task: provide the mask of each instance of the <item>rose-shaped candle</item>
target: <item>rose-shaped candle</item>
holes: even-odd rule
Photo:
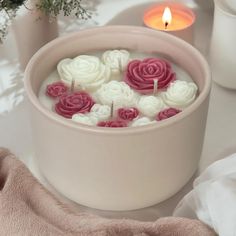
[[[137,116],[138,118],[139,113],[138,109],[134,107],[130,108],[122,108],[118,109],[118,114],[119,118],[123,119],[124,120],[131,121],[135,119]]]
[[[76,122],[81,124],[92,125],[96,125],[98,121],[96,118],[97,117],[92,116],[88,113],[85,114],[81,113],[76,113],[78,114],[74,114],[72,117],[72,120]]]
[[[131,125],[132,127],[136,127],[145,125],[152,124],[156,123],[156,121],[152,121],[150,118],[146,117],[144,117],[134,120],[132,124]]]
[[[102,127],[107,127],[116,128],[120,128],[127,127],[127,122],[123,120],[112,120],[110,121],[102,121],[97,124],[97,126]]]
[[[126,50],[108,50],[104,52],[102,56],[103,63],[110,67],[111,70],[113,74],[118,74],[126,69],[126,67],[129,61],[130,55],[130,53]]]
[[[66,118],[71,118],[74,114],[79,113],[84,113],[89,112],[94,104],[94,102],[92,98],[87,93],[83,92],[75,92],[71,94],[66,94],[61,96],[58,103],[55,106],[55,111],[60,115]]]
[[[137,99],[137,95],[134,92],[126,83],[122,82],[114,81],[110,81],[109,83],[105,84],[104,83],[98,91],[97,90],[96,96],[101,103],[106,105],[110,105],[110,107],[113,101],[113,103],[115,108],[126,107],[135,105]]]
[[[103,121],[109,119],[111,115],[111,107],[107,105],[95,104],[94,105],[91,109],[90,116],[95,118],[99,121]]]
[[[72,117],[72,120],[78,123],[80,123],[88,125],[97,125],[98,122],[106,120],[110,118],[111,114],[111,107],[110,107],[106,105],[94,104],[89,112],[85,114],[81,113],[74,114]]]
[[[146,116],[150,117],[154,117],[160,111],[165,108],[165,105],[163,101],[160,97],[150,96],[144,95],[146,96],[141,96],[140,100],[139,100],[137,105],[140,111]]]
[[[171,84],[167,90],[167,91],[162,93],[162,97],[164,101],[168,106],[176,108],[184,108],[191,104],[194,100],[195,100],[198,89],[198,88],[195,83],[177,80],[173,83],[171,83]]]
[[[74,84],[75,88],[80,89],[91,91],[93,91],[100,87],[105,82],[109,81],[111,72],[109,66],[103,64],[100,60],[100,59],[94,56],[85,55],[81,55],[73,59],[64,59],[57,64],[57,69],[61,79],[63,82],[70,86],[71,86],[74,81]]]
[[[154,92],[155,82],[156,80],[158,85],[158,89],[161,90],[166,89],[169,85],[172,82],[176,79],[176,75],[175,74],[172,70],[170,63],[162,59],[156,58],[147,58],[142,61],[140,60],[134,60],[129,63],[127,67],[127,70],[124,81],[132,88],[139,92],[143,94],[149,94]]]
[[[60,82],[55,82],[51,84],[47,85],[46,92],[47,95],[52,98],[56,98],[59,97],[64,94],[67,93],[68,89],[68,88],[63,82],[59,81]]]
[[[159,112],[156,118],[157,121],[159,121],[170,118],[171,117],[172,117],[181,112],[181,110],[173,108],[169,108],[164,110],[160,112]]]

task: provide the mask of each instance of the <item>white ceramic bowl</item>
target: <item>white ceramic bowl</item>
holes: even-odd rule
[[[197,50],[185,42],[173,36],[141,27],[123,26],[110,26],[85,30],[55,40],[45,46],[36,53],[27,66],[26,73],[25,87],[29,98],[35,151],[38,163],[42,173],[56,189],[70,199],[87,206],[105,210],[128,210],[146,207],[167,199],[183,187],[196,171],[201,154],[206,122],[211,81],[209,68],[205,60]],[[149,53],[153,52],[165,54],[174,62],[187,71],[198,85],[200,93],[196,101],[183,112],[174,117],[158,123],[140,127],[122,128],[117,129],[88,126],[74,123],[63,118],[48,110],[41,105],[37,97],[40,86],[61,59],[68,57],[73,57],[92,50],[104,50],[113,48],[124,48]]]

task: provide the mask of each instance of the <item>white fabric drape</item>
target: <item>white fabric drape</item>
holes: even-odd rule
[[[186,195],[176,208],[174,212],[174,216],[181,216],[193,218],[198,218],[210,226],[221,236],[236,236],[236,153],[222,160],[218,161],[214,163],[205,170],[194,182],[194,187],[192,191]]]

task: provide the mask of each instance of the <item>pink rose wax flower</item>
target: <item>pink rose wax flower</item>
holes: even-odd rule
[[[83,92],[76,92],[69,94],[65,94],[60,97],[59,101],[55,106],[55,111],[60,115],[66,118],[72,118],[73,115],[77,113],[85,113],[90,111],[92,107],[95,103],[91,97],[87,93]]]
[[[159,121],[170,118],[170,117],[174,116],[182,111],[174,108],[169,108],[167,109],[166,109],[158,113],[156,120]]]
[[[114,128],[127,127],[127,122],[123,120],[113,120],[109,121],[102,121],[97,124],[97,126],[102,127],[109,127]]]
[[[46,92],[46,93],[49,97],[56,98],[61,96],[62,95],[67,93],[68,89],[68,88],[63,82],[59,81],[60,82],[55,82],[51,84],[47,85]]]
[[[123,119],[124,120],[131,121],[136,118],[139,114],[139,113],[138,109],[131,107],[133,108],[122,108],[118,109],[118,114],[119,118]]]
[[[155,82],[153,81],[157,81],[157,84],[158,90],[162,90],[167,88],[171,82],[172,82],[176,79],[176,75],[175,74],[172,70],[170,63],[162,59],[156,58],[147,58],[142,61],[138,60],[134,60],[132,61],[128,64],[126,73],[124,81],[132,88],[137,91],[143,94],[149,94],[154,92],[155,88]]]

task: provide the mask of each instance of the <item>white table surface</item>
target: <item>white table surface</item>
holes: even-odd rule
[[[95,213],[103,216],[116,218],[127,217],[140,220],[156,220],[158,217],[171,215],[176,205],[183,196],[191,189],[192,179],[181,191],[171,198],[166,201],[155,206],[135,211],[125,212],[108,212],[91,209],[75,204],[64,198],[54,191],[52,187],[48,185],[39,172],[33,158],[33,149],[30,125],[27,108],[27,100],[25,97],[23,85],[23,74],[20,70],[17,64],[16,53],[16,48],[12,32],[10,32],[9,37],[6,43],[0,47],[0,146],[7,147],[21,159],[30,168],[34,175],[63,201],[66,202],[75,209]],[[204,146],[198,173],[202,171],[213,162],[226,156],[236,151],[236,111],[235,107],[236,99],[236,91],[227,90],[213,83]],[[125,24],[142,25],[140,18],[145,5],[136,6],[139,4],[148,3],[154,1],[142,0],[95,0],[94,3],[97,8],[97,13],[91,21],[81,25],[78,21],[69,19],[60,21],[61,30],[62,34],[76,29],[107,24]],[[195,46],[206,56],[211,32],[212,22],[212,6],[213,2],[209,0],[182,0],[191,7],[195,9],[198,14],[200,13],[196,24],[197,34],[195,34],[196,40]]]

